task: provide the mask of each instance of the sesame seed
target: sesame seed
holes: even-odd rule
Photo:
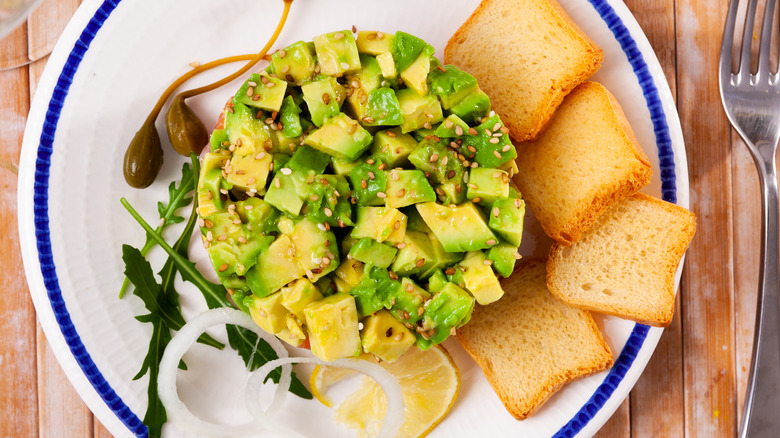
[[[385,333],[385,336],[388,337],[388,338],[393,336],[393,330],[391,326],[390,329],[389,327]]]
[[[448,129],[452,128],[453,124],[451,120],[448,117],[444,122],[444,126]],[[457,133],[457,130],[456,131]]]
[[[357,129],[357,124],[351,124],[349,128],[348,133],[351,134],[355,133]]]
[[[416,261],[415,266],[419,268],[423,266],[425,263],[425,259],[423,258],[421,258]]]
[[[339,40],[344,38],[345,37],[344,33],[340,32],[335,32],[337,33],[334,33],[333,37],[335,40]]]
[[[471,183],[469,183],[468,186],[469,187],[476,190],[478,188],[475,184]]]
[[[317,226],[321,231],[326,231],[326,228],[324,224],[320,223],[318,223]]]
[[[469,180],[469,174],[466,172],[464,172],[462,179],[464,183],[467,183]]]
[[[323,103],[327,104],[325,105],[329,104],[330,100],[330,95],[327,93],[323,93],[322,98]]]
[[[472,145],[468,145],[467,148],[470,152],[474,153],[476,152],[476,148]]]
[[[391,178],[396,181],[398,181],[400,178],[397,172],[393,171],[392,173],[391,171]]]
[[[450,170],[447,174],[447,178],[450,179],[451,179],[456,175],[456,171],[454,170]]]
[[[493,152],[496,157],[500,159],[501,158],[502,158],[501,154],[498,151],[494,150]]]
[[[280,181],[278,177],[274,179],[274,184],[276,188],[280,188]]]
[[[500,171],[495,171],[492,175],[493,178],[500,178],[503,173]]]
[[[486,259],[482,261],[483,265],[485,265],[489,266],[493,264],[492,260]]]
[[[291,175],[292,171],[290,168],[283,168],[279,171],[284,175]]]
[[[493,129],[492,129],[494,132],[499,130],[501,128],[501,124],[502,123],[498,122],[493,126]]]
[[[446,196],[446,194],[443,189],[437,187],[435,190],[436,193],[440,196]]]
[[[384,170],[386,168],[386,164],[385,163],[381,163],[380,165],[379,163],[378,169],[380,170]]]
[[[367,183],[365,179],[362,179],[360,184],[362,189],[366,189],[367,187]]]
[[[454,275],[456,271],[454,267],[451,267],[444,271],[445,274],[448,275]]]
[[[448,157],[446,156],[442,158],[441,165],[445,167],[448,162]]]
[[[253,205],[246,205],[244,206],[245,210],[251,210],[253,209]]]
[[[406,243],[402,242],[401,242],[396,245],[396,246],[398,249],[402,249],[406,247]]]
[[[247,88],[246,93],[247,96],[250,97],[254,95],[254,87],[251,86]]]
[[[498,207],[494,207],[492,210],[493,215],[496,217],[498,217],[500,213],[500,211]]]
[[[473,204],[474,203],[478,203],[481,202],[481,198],[480,197],[476,197],[472,199]]]
[[[341,62],[340,65],[344,70],[346,70],[350,68],[349,64],[345,62]]]
[[[365,118],[364,116],[362,120],[366,122],[367,123],[374,123],[374,121],[375,121],[373,117],[366,116]]]
[[[374,180],[376,178],[375,175],[372,171],[369,171],[367,174],[371,180]]]
[[[273,82],[269,82],[265,84],[267,88],[271,88],[275,86],[276,84]]]
[[[384,35],[384,33],[380,31],[376,32],[376,37],[379,39],[383,39]]]
[[[454,336],[456,335],[456,331],[455,327],[451,327],[450,331],[450,335]]]
[[[270,125],[275,123],[274,119],[272,118],[267,118],[265,121],[266,124]]]
[[[496,244],[497,243],[496,240],[492,239],[486,241],[486,244],[491,246]]]
[[[438,154],[434,154],[429,158],[429,162],[433,163],[437,161],[439,157],[439,155]]]
[[[400,189],[396,194],[396,196],[400,198],[404,196],[405,194],[405,189]]]
[[[496,137],[494,137],[489,140],[489,143],[494,144],[496,144],[500,142],[500,139]]]
[[[419,308],[418,306],[417,312],[418,316],[422,316],[425,310],[424,307],[420,306]]]
[[[326,266],[329,266],[331,264],[331,260],[329,258],[326,258],[322,259],[322,264]]]
[[[333,213],[331,209],[327,207],[325,207],[323,211],[327,217],[332,217]]]
[[[312,201],[317,201],[319,199],[319,195],[315,194],[314,194],[310,196],[309,200]]]
[[[388,271],[388,274],[390,278],[394,280],[398,280],[399,277],[398,276],[395,272],[391,271]]]
[[[375,195],[379,198],[383,199],[387,197],[387,195],[383,192],[379,192]]]
[[[235,219],[232,223],[232,224],[237,225],[241,224],[241,220],[242,219],[239,218]],[[212,225],[213,227],[213,224]]]
[[[492,137],[496,137],[499,138],[503,136],[503,133],[499,132],[496,132],[492,134]]]
[[[238,175],[244,175],[246,174],[245,170],[241,169],[240,169],[235,172]]]
[[[263,152],[259,152],[255,157],[256,160],[260,160],[264,158],[266,156],[266,152],[262,151]]]
[[[225,263],[223,263],[219,268],[219,272],[223,272],[228,269],[228,265]]]
[[[477,133],[476,129],[472,128],[469,128],[468,131],[469,134],[473,136],[477,135]]]
[[[413,293],[414,291],[414,286],[410,283],[408,283],[405,288],[409,293]]]
[[[455,134],[458,136],[462,136],[463,134],[463,128],[459,125],[455,127]]]
[[[511,149],[511,145],[508,144],[506,145],[502,148],[502,152],[507,152]]]
[[[475,161],[476,162],[472,162],[470,166],[472,168],[476,168],[478,167],[478,163]]]
[[[521,200],[519,198],[515,198],[515,201],[514,201],[516,208],[520,208],[521,206]]]
[[[422,126],[426,129],[432,129],[432,126],[430,122],[427,122]]]
[[[247,239],[245,237],[241,236],[240,235],[237,239],[239,242],[244,244],[247,243]]]
[[[404,337],[403,332],[401,332],[397,334],[396,335],[393,339],[400,342],[403,338]]]

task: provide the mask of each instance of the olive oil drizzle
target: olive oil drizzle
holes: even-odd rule
[[[262,59],[266,58],[269,51],[278,38],[286,22],[293,0],[283,0],[284,6],[282,14],[274,32],[263,49],[258,54],[230,56],[209,62],[196,67],[182,75],[167,87],[131,141],[124,156],[123,171],[126,182],[133,188],[144,188],[150,186],[161,169],[164,154],[155,123],[163,107],[175,90],[185,82],[200,73],[225,64],[242,61],[248,61],[243,67],[234,73],[210,84],[183,92],[175,97],[176,103],[173,107],[177,113],[168,115],[167,121],[169,137],[179,137],[186,138],[188,133],[180,132],[185,126],[204,125],[184,103],[184,99],[214,90],[234,80],[247,72]],[[203,146],[208,142],[201,139],[190,139],[189,143]],[[175,149],[181,154],[188,155],[189,151],[182,150],[174,144]],[[183,118],[185,123],[176,124],[172,122]],[[177,142],[172,138],[172,144]]]

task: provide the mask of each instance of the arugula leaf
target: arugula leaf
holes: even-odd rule
[[[170,332],[161,319],[153,314],[149,314],[148,317],[153,326],[153,334],[149,345],[149,349],[141,370],[138,375],[135,376],[133,380],[139,379],[148,369],[149,375],[149,379],[147,391],[148,406],[142,422],[147,426],[149,438],[160,438],[163,424],[167,421],[167,416],[166,411],[159,397],[157,381],[158,377],[158,368],[165,348],[171,339]]]
[[[169,201],[166,206],[162,202],[158,202],[158,211],[160,216],[161,222],[155,231],[161,234],[166,227],[172,224],[180,223],[184,221],[183,217],[176,215],[177,210],[190,204],[194,198],[188,196],[195,187],[194,182],[196,178],[192,168],[189,163],[185,162],[182,167],[182,175],[178,187],[176,187],[176,181],[171,182],[169,186]],[[142,255],[146,255],[151,248],[155,245],[155,242],[148,233],[144,245],[140,251]],[[123,298],[130,281],[126,276],[120,289],[119,298]],[[177,295],[175,304],[178,306],[178,296]]]

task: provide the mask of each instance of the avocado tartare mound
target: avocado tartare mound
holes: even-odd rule
[[[324,360],[354,357],[366,351],[385,361],[394,361],[413,345],[424,350],[443,341],[469,320],[475,303],[486,306],[504,295],[497,275],[509,276],[518,257],[525,205],[511,178],[516,171],[516,152],[507,131],[473,76],[451,65],[441,66],[427,42],[401,31],[391,35],[375,31],[337,31],[293,44],[273,54],[268,68],[250,76],[224,109],[223,121],[211,135],[210,152],[203,157],[197,197],[203,243],[219,277],[240,309],[250,314],[260,327],[294,346],[309,345],[314,354]]]

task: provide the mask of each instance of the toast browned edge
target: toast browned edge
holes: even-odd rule
[[[592,75],[600,68],[604,58],[604,52],[569,16],[556,0],[545,0],[550,7],[550,12],[562,20],[572,28],[572,34],[586,42],[591,47],[588,51],[592,53],[591,65],[586,65],[583,71],[572,77],[571,81],[564,87],[557,90],[541,117],[532,131],[524,134],[517,133],[510,129],[510,137],[515,142],[521,142],[535,139],[544,129],[552,118],[556,110],[567,94]],[[471,28],[472,24],[476,17],[489,7],[489,4],[498,0],[483,0],[469,17],[458,29],[449,40],[444,50],[444,60],[446,64],[450,63],[448,54],[454,41],[456,41]],[[503,116],[499,114],[503,121]]]
[[[549,398],[569,382],[600,372],[611,367],[614,362],[611,351],[595,321],[588,311],[584,311],[587,315],[587,321],[592,331],[599,334],[604,355],[604,362],[594,363],[589,367],[582,367],[557,376],[557,379],[548,386],[539,391],[532,400],[530,405],[527,409],[513,404],[501,382],[495,379],[485,358],[478,355],[468,338],[464,335],[462,330],[456,332],[456,338],[464,349],[483,371],[486,379],[509,413],[517,420],[523,420],[534,414]],[[538,265],[546,263],[541,259],[529,259],[523,261],[517,268],[513,275],[517,275],[522,271],[531,269]],[[490,305],[495,305],[501,302],[500,301]]]
[[[673,248],[666,264],[664,284],[666,293],[672,297],[672,306],[667,314],[658,319],[646,319],[624,314],[608,309],[600,308],[570,299],[563,290],[557,288],[552,279],[552,273],[555,269],[556,265],[555,255],[562,250],[563,246],[554,242],[551,247],[546,267],[547,274],[546,278],[548,290],[558,299],[568,304],[581,309],[614,316],[634,321],[639,323],[656,327],[666,327],[672,322],[674,311],[674,277],[683,255],[689,246],[695,234],[696,226],[696,216],[694,212],[684,209],[690,216],[690,226],[684,228],[681,238]],[[673,210],[684,208],[642,193],[636,193],[631,196],[658,204],[668,211]]]

